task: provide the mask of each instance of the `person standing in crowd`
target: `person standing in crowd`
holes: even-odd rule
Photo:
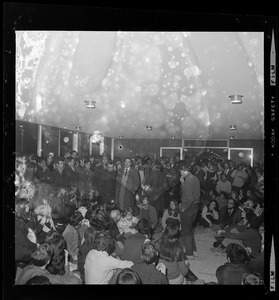
[[[107,170],[103,171],[102,176],[99,180],[98,186],[98,190],[100,195],[101,203],[103,204],[107,204],[111,202],[111,201],[115,199],[115,195],[116,177],[116,171],[114,171],[114,166],[113,161],[109,159],[106,164],[106,169]]]
[[[241,164],[239,164],[236,170],[235,169],[231,175],[231,176],[233,179],[232,186],[232,190],[239,191],[239,189],[243,187],[246,180],[248,176],[246,172],[243,169],[243,165]]]
[[[51,183],[51,173],[46,164],[46,159],[43,157],[38,157],[37,160],[37,169],[35,173],[34,172],[34,176],[39,182],[50,183]]]
[[[132,168],[132,162],[131,158],[127,157],[124,160],[124,168],[121,169],[117,175],[116,180],[115,203],[118,204],[120,209],[124,211],[125,207],[129,206],[133,207],[135,204],[135,194],[138,189],[140,185],[140,178],[138,170]]]
[[[231,191],[231,185],[230,181],[228,181],[225,174],[224,173],[222,174],[221,175],[220,181],[219,179],[216,186],[216,190],[218,195],[222,192],[225,192],[227,197],[230,195]]]
[[[166,175],[161,171],[162,167],[161,163],[159,161],[155,161],[153,169],[147,176],[145,182],[145,186],[149,186],[149,189],[145,193],[148,199],[152,206],[154,206],[157,212],[157,216],[159,220],[162,216],[164,211],[164,202],[168,185]]]
[[[74,158],[70,156],[66,158],[66,163],[64,168],[62,172],[62,176],[63,184],[64,187],[68,187],[77,186],[78,182],[78,173],[75,171],[74,166]]]
[[[84,166],[81,170],[79,174],[79,186],[80,192],[88,194],[93,188],[93,173],[90,169],[91,164],[89,159],[85,159],[84,162]]]
[[[182,236],[181,239],[183,243],[186,250],[186,259],[193,259],[194,256],[198,256],[197,250],[195,242],[193,228],[193,224],[196,218],[199,209],[200,201],[200,183],[197,177],[190,173],[190,164],[185,160],[180,163],[181,182],[183,182],[182,187],[181,203],[180,214]]]
[[[62,187],[63,185],[63,181],[62,174],[64,167],[64,158],[62,157],[55,157],[54,159],[53,170],[51,173],[53,185],[58,187],[58,186]]]

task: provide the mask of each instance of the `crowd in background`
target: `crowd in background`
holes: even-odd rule
[[[233,160],[190,158],[185,159],[161,157],[157,160],[146,156],[127,157],[123,159],[116,157],[112,160],[105,154],[98,156],[79,157],[76,150],[59,157],[51,153],[46,157],[38,157],[34,155],[17,155],[15,170],[15,238],[16,284],[194,284],[206,284],[191,272],[190,261],[198,255],[193,236],[192,227],[198,226],[216,231],[216,241],[211,249],[217,254],[228,256],[229,260],[224,266],[220,266],[216,271],[217,284],[250,284],[257,277],[262,284],[264,248],[264,168],[255,162],[254,168],[243,163],[237,164]]]

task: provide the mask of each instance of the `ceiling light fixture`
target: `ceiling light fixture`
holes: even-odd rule
[[[146,126],[147,131],[152,131],[152,126]]]
[[[123,139],[123,136],[119,136],[119,139]]]
[[[229,136],[229,140],[230,138],[231,140],[234,139],[234,136]]]
[[[171,136],[171,139],[175,139],[175,136]]]
[[[91,108],[91,109],[96,107],[95,103],[96,105],[96,101],[92,100],[85,100],[84,103],[86,104],[86,108]]]
[[[236,130],[236,125],[230,125],[230,129],[232,130]]]
[[[244,96],[240,95],[234,94],[236,95],[231,95],[229,96],[230,100],[231,103],[234,104],[240,104],[242,103],[242,99],[243,97]]]
[[[79,127],[78,125],[76,128],[76,131],[80,131],[81,129],[80,125]]]

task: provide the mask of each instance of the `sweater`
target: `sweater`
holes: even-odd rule
[[[218,267],[216,271],[216,275],[217,279],[219,285],[241,285],[243,273],[249,273],[249,269],[247,265],[248,264],[234,264],[230,262],[226,262],[225,264]]]
[[[166,276],[158,270],[156,268],[154,264],[147,264],[144,262],[139,262],[131,267],[131,269],[135,271],[139,276],[142,282],[142,284],[168,284],[168,280]]]
[[[185,210],[191,206],[193,204],[198,204],[200,200],[200,183],[197,177],[190,173],[188,173],[185,178],[185,180],[181,190],[182,190],[181,201],[182,206]]]

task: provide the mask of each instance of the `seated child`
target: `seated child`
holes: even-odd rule
[[[133,228],[138,222],[138,218],[134,217],[133,214],[133,209],[130,207],[126,207],[123,212],[122,216],[117,224],[117,226],[119,230],[120,233],[125,235],[126,237],[132,234],[138,233],[136,232],[138,231],[134,228]]]

